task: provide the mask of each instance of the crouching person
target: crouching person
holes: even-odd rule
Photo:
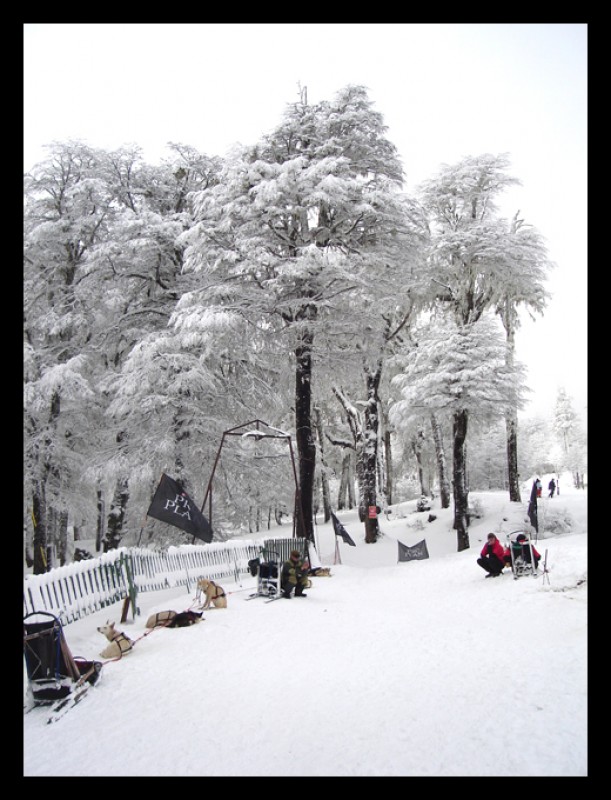
[[[484,577],[495,577],[500,575],[505,565],[505,553],[504,548],[494,533],[490,533],[487,537],[487,541],[482,550],[477,562],[488,574]]]
[[[291,599],[293,588],[295,591],[295,597],[307,597],[303,590],[308,583],[308,570],[298,550],[292,550],[290,554],[289,560],[285,561],[282,568],[281,577],[282,598]]]

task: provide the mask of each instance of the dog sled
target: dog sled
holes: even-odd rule
[[[247,598],[247,601],[256,597],[265,597],[270,600],[279,598],[281,593],[279,566],[279,555],[276,551],[265,548],[263,548],[259,557],[251,560],[248,563],[250,573],[253,577],[257,577],[257,582],[256,591]]]
[[[24,616],[24,654],[28,683],[26,692],[25,711],[27,712],[38,706],[50,707],[50,715],[48,722],[54,721],[62,712],[78,702],[93,685],[100,679],[102,663],[73,656],[66,641],[60,620],[51,613],[43,611],[34,611]]]
[[[509,534],[506,550],[509,555],[509,561],[514,579],[530,575],[530,576],[537,577],[539,573],[537,568],[540,557],[534,546],[530,537],[522,531],[515,531]]]

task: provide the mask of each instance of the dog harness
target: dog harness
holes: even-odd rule
[[[117,632],[110,641],[113,642],[117,642],[122,656],[123,652],[129,652],[132,648],[132,644],[128,637],[127,638],[123,632]],[[128,646],[122,647],[124,642]]]
[[[154,627],[162,626],[166,627],[170,625],[176,616],[176,612],[163,611],[155,613],[155,623]],[[167,615],[170,614],[170,616]]]
[[[219,586],[212,581],[210,581],[210,582],[217,592],[214,597],[214,598],[211,599],[217,599],[221,597],[225,597],[226,596],[224,590]]]

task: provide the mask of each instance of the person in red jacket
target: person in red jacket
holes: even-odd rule
[[[480,557],[476,562],[488,573],[485,578],[494,577],[500,575],[505,565],[504,550],[503,546],[494,533],[489,533],[487,537],[487,541],[482,550]]]

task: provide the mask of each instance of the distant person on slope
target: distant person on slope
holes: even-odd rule
[[[555,481],[552,477],[548,485],[549,494],[549,498],[553,498],[556,487],[556,485]]]
[[[503,546],[494,533],[489,533],[487,537],[487,541],[482,550],[480,556],[477,562],[487,573],[486,578],[493,577],[500,575],[505,565],[505,554]]]
[[[537,476],[535,483],[536,483],[537,493],[537,498],[541,498],[542,494],[542,484],[539,478]]]

